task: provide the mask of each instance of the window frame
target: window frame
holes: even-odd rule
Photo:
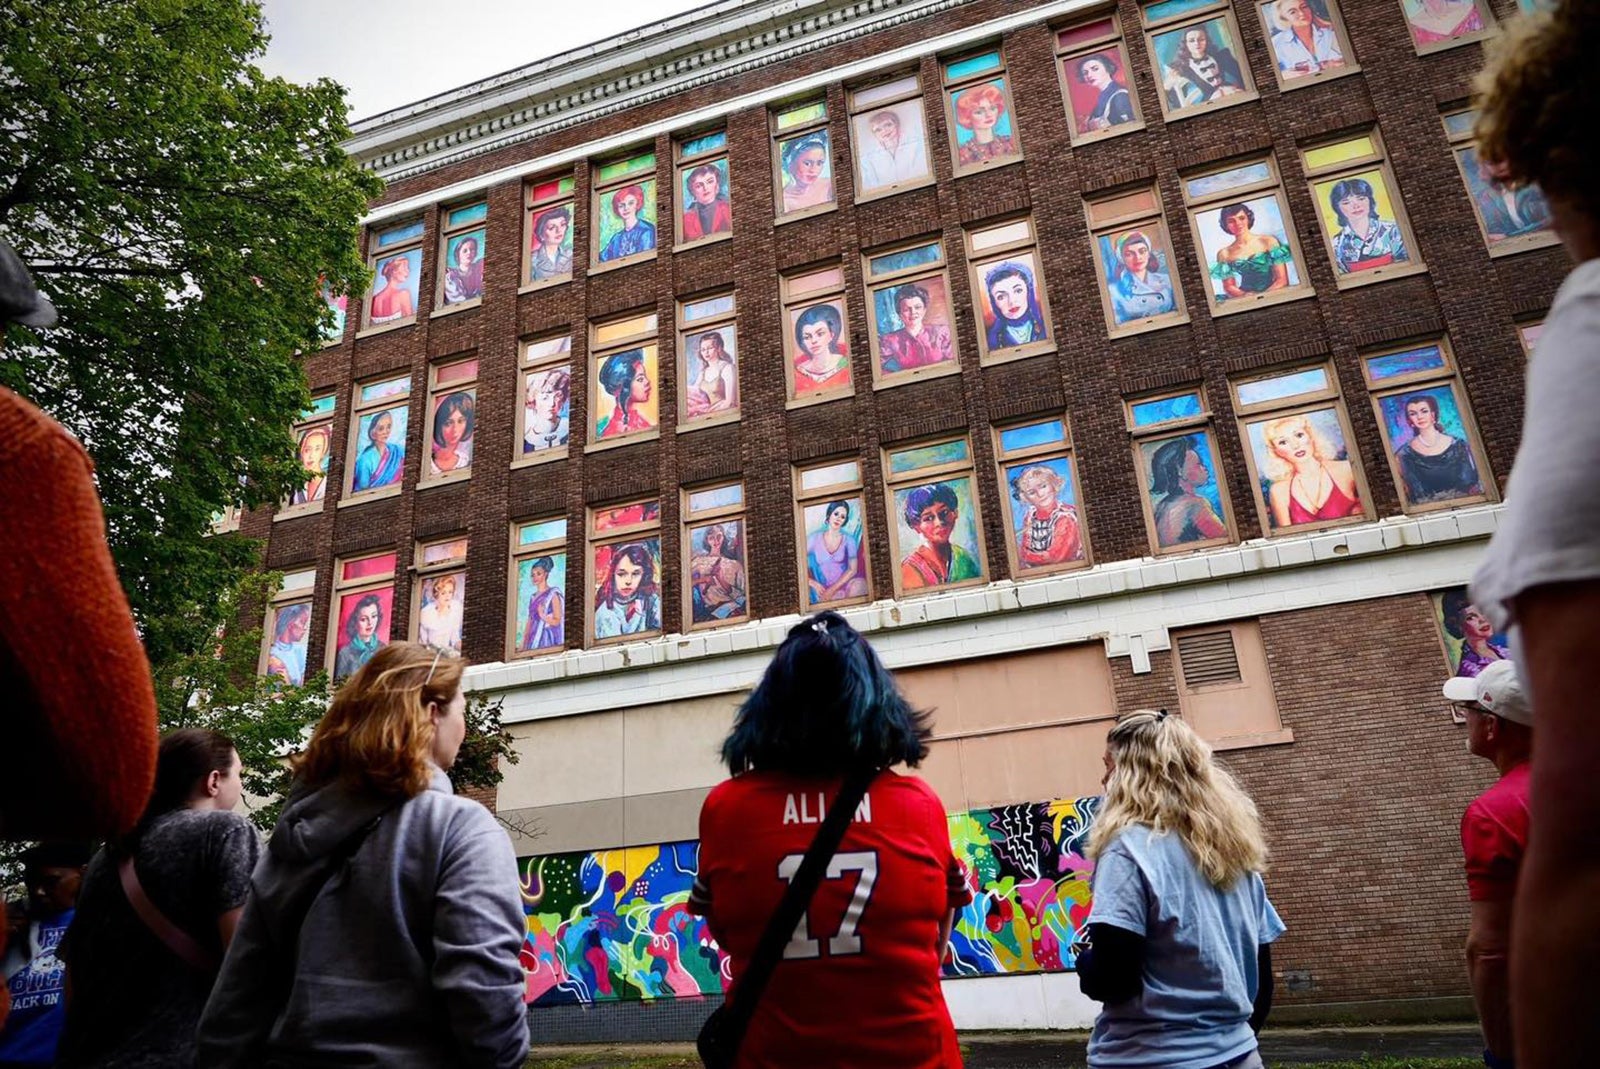
[[[458,238],[464,239],[477,231],[483,232],[479,240],[479,263],[486,263],[484,258],[488,243],[488,202],[485,196],[440,207],[439,216],[438,254],[433,308],[429,318],[456,314],[481,305],[483,296],[446,304],[446,285],[450,263],[448,253],[451,242]],[[482,207],[482,216],[459,222],[452,222],[455,215]]]
[[[525,182],[523,188],[523,235],[520,268],[519,295],[564,284],[576,278],[577,224],[576,201],[576,176],[569,170],[566,174],[549,176]],[[532,279],[532,263],[534,250],[539,244],[534,228],[535,221],[548,210],[567,207],[568,230],[567,239],[574,263],[566,275],[540,280]]]
[[[400,567],[400,555],[397,549],[384,549],[334,557],[333,578],[324,665],[331,679],[335,678],[337,657],[339,652],[340,609],[343,598],[371,593],[386,587],[390,589],[390,611],[386,622],[388,636],[379,648],[394,642],[394,610],[396,589]],[[387,557],[393,557],[393,567],[388,573],[375,573],[350,579],[343,578],[349,565]]]
[[[938,179],[932,165],[927,106],[920,69],[914,68],[883,75],[861,85],[846,88],[847,118],[851,155],[854,203],[859,204],[878,200],[912,190],[934,185]],[[897,181],[867,192],[861,179],[860,164],[865,150],[857,137],[856,118],[870,112],[885,110],[912,100],[917,101],[922,117],[924,154],[928,172],[926,178]],[[875,90],[886,89],[908,80],[914,82],[914,87],[862,103],[858,98],[869,95]]]
[[[1340,9],[1340,0],[1323,0],[1329,17],[1330,27],[1345,58],[1344,64],[1331,70],[1324,68],[1292,77],[1286,77],[1280,68],[1275,47],[1272,42],[1274,31],[1267,9],[1278,0],[1249,0],[1255,8],[1264,37],[1268,54],[1272,61],[1272,70],[1279,92],[1288,92],[1328,82],[1352,74],[1361,73],[1362,67],[1355,57],[1353,46]]]
[[[477,393],[481,384],[482,363],[477,350],[470,350],[429,362],[427,369],[428,386],[425,400],[422,445],[428,450],[425,458],[419,457],[419,478],[417,490],[470,479],[476,461]],[[471,440],[471,458],[467,464],[445,472],[433,473],[433,424],[438,404],[446,396],[455,393],[469,393],[473,403],[472,425],[465,440]],[[441,371],[471,364],[471,374],[465,378],[441,383]]]
[[[665,562],[661,500],[660,495],[644,495],[626,498],[614,503],[587,506],[585,518],[585,617],[584,648],[595,648],[661,637],[665,632],[665,608],[668,603],[664,567]],[[661,626],[653,630],[600,638],[596,636],[598,581],[596,562],[599,549],[646,540],[653,536],[657,541],[656,578]],[[654,518],[601,530],[595,521],[599,514],[652,503],[656,506]]]
[[[991,581],[978,481],[978,461],[969,432],[963,431],[955,434],[945,433],[880,446],[880,457],[888,524],[893,593],[896,600],[945,593],[985,585]],[[902,562],[912,549],[902,553],[899,528],[901,519],[896,499],[897,490],[966,477],[971,488],[972,519],[976,544],[975,562],[980,570],[976,577],[930,587],[918,587],[907,593],[901,577]],[[893,456],[904,452],[957,442],[966,446],[966,460],[934,464],[896,475],[891,472]]]
[[[294,491],[279,504],[273,516],[273,522],[321,513],[327,501],[331,468],[335,453],[333,425],[337,416],[337,390],[315,391],[309,406],[291,428],[297,457],[306,435],[318,429],[324,430],[327,448],[323,463],[323,485],[321,495],[314,500],[292,505]],[[297,489],[303,489],[305,484],[301,483]]]
[[[590,276],[657,259],[661,248],[661,230],[659,214],[658,163],[656,145],[652,142],[595,162],[591,165],[589,231],[590,254],[586,273]],[[655,220],[651,223],[655,232],[655,240],[651,249],[610,261],[601,260],[601,220],[606,209],[601,206],[603,200],[630,185],[639,185],[646,202],[655,207]],[[637,167],[602,179],[602,172],[608,167],[643,161],[648,156],[648,167],[641,162]],[[641,217],[646,205],[641,203]]]
[[[782,273],[779,277],[780,312],[783,332],[783,361],[786,391],[786,411],[854,396],[858,375],[851,347],[850,313],[848,307],[848,283],[842,258]],[[840,342],[844,346],[845,366],[850,372],[850,382],[844,386],[797,395],[796,360],[800,347],[797,341],[790,347],[794,332],[791,316],[796,319],[805,309],[837,301],[841,319]],[[798,290],[797,283],[837,271],[837,282],[828,282],[811,289]]]
[[[1026,156],[1015,106],[1015,91],[1010,77],[1003,42],[997,40],[988,45],[972,46],[950,56],[942,56],[938,59],[942,102],[945,115],[946,136],[954,179],[1021,163]],[[1007,156],[966,164],[960,162],[956,98],[961,92],[995,80],[1002,82],[1014,151]],[[984,57],[991,53],[997,57],[997,65],[993,68],[953,76],[949,71],[964,62]]]
[[[1092,568],[1094,563],[1086,506],[1083,498],[1079,459],[1068,414],[1052,411],[1040,415],[994,424],[990,430],[998,492],[1002,501],[1002,521],[1007,540],[1007,557],[1010,575],[1017,581],[1043,576]],[[1025,467],[1030,462],[1040,463],[1054,460],[1066,460],[1070,474],[1071,504],[1076,513],[1082,555],[1078,559],[1034,566],[1023,566],[1019,554],[1019,536],[1011,502],[1015,500],[1007,473],[1008,466]],[[1063,435],[1058,441],[1007,449],[1003,441],[1004,432],[1045,424],[1059,421]]]
[[[874,390],[888,389],[908,383],[961,374],[961,353],[955,306],[955,296],[950,282],[949,263],[942,233],[860,251],[860,260],[869,338],[869,355]],[[882,372],[879,356],[881,340],[879,335],[876,310],[878,292],[897,289],[931,278],[941,279],[944,288],[951,357],[939,363],[897,372]],[[937,248],[937,261],[900,268],[893,268],[876,277],[872,270],[872,260],[927,247]]]
[[[411,568],[411,599],[407,641],[420,643],[421,614],[424,582],[447,576],[457,577],[457,598],[462,614],[462,627],[461,640],[464,646],[466,613],[469,535],[463,532],[457,534],[416,540]],[[427,562],[426,557],[429,550],[460,545],[460,555]],[[445,655],[462,656],[463,650],[443,647]],[[437,650],[441,647],[429,646]]]
[[[1486,0],[1472,0],[1483,26],[1480,30],[1472,31],[1438,42],[1424,44],[1417,42],[1404,0],[1395,0],[1403,24],[1407,31],[1407,39],[1416,55],[1424,56],[1481,41],[1498,33],[1500,28],[1491,6]]]
[[[407,455],[411,433],[412,384],[410,370],[403,370],[360,380],[352,384],[352,403],[347,438],[346,462],[342,476],[341,496],[336,507],[342,508],[398,495],[405,490]],[[362,448],[360,433],[362,416],[391,409],[405,408],[407,426],[401,438],[402,448],[401,468],[394,483],[380,488],[357,491],[353,488],[356,465]],[[361,401],[362,392],[368,388],[385,386],[403,381],[405,385],[404,391],[380,395],[365,403]]]
[[[1159,185],[1152,181],[1147,184],[1125,186],[1102,195],[1083,198],[1083,204],[1093,260],[1097,273],[1096,284],[1108,338],[1121,338],[1182,325],[1192,321],[1176,263],[1176,248]],[[1164,242],[1168,260],[1167,273],[1174,291],[1174,310],[1122,324],[1117,321],[1107,278],[1108,268],[1101,246],[1101,239],[1134,229],[1145,231],[1156,230]],[[1115,206],[1146,191],[1154,201],[1151,209],[1117,210]]]
[[[1214,416],[1205,387],[1198,383],[1190,386],[1142,393],[1123,398],[1126,427],[1129,433],[1148,545],[1153,556],[1179,555],[1239,543],[1239,532],[1232,506],[1231,493],[1223,462]],[[1222,521],[1226,529],[1225,535],[1163,547],[1158,536],[1154,512],[1152,476],[1144,448],[1147,443],[1173,441],[1198,434],[1204,435],[1210,450],[1210,470],[1217,487]],[[1148,423],[1140,423],[1135,411],[1139,405],[1191,396],[1197,397],[1199,409],[1196,413]]]
[[[1509,235],[1498,242],[1492,242],[1473,193],[1472,179],[1468,174],[1464,156],[1465,152],[1471,152],[1476,160],[1477,148],[1470,123],[1464,131],[1456,131],[1450,120],[1476,115],[1477,109],[1470,107],[1447,109],[1441,113],[1441,122],[1444,128],[1451,155],[1468,201],[1468,206],[1488,255],[1492,258],[1514,255],[1559,244],[1560,240],[1547,220],[1543,228],[1516,235]],[[1549,208],[1542,189],[1538,192]]]
[[[749,503],[745,482],[742,478],[729,481],[725,480],[680,487],[680,593],[682,630],[685,634],[748,623],[753,617],[750,604],[751,594]],[[694,621],[692,580],[693,532],[714,524],[723,524],[735,521],[742,525],[742,559],[737,560],[744,571],[744,612],[718,620]],[[692,507],[695,495],[736,488],[740,499],[737,504],[712,505],[696,510]]]
[[[730,151],[726,127],[718,129],[708,129],[675,136],[672,141],[674,186],[673,196],[674,212],[674,252],[731,240],[733,235],[733,214]],[[721,191],[729,209],[729,228],[725,231],[717,231],[692,240],[684,238],[683,219],[689,207],[685,186],[691,174],[702,166],[715,166],[719,163],[723,165],[719,173],[722,185]],[[687,153],[690,147],[702,141],[720,137],[720,142],[713,147]]]
[[[1255,101],[1260,99],[1259,87],[1250,64],[1238,17],[1232,0],[1215,0],[1211,3],[1199,3],[1188,10],[1151,19],[1149,15],[1150,0],[1140,0],[1139,8],[1144,40],[1151,65],[1150,69],[1163,121],[1169,123]],[[1184,32],[1194,26],[1208,23],[1220,17],[1224,20],[1235,45],[1230,51],[1238,65],[1245,85],[1241,92],[1198,104],[1171,109],[1168,104],[1160,60],[1155,41],[1158,36]]]
[[[972,303],[980,366],[992,366],[1052,353],[1059,349],[1046,281],[1044,263],[1036,224],[1030,212],[1018,215],[998,218],[964,228],[962,232],[963,247],[968,269],[968,279],[974,299]],[[1002,349],[998,356],[990,349],[983,311],[992,303],[982,280],[982,270],[1013,259],[1020,255],[1029,255],[1034,276],[1033,289],[1049,335],[1044,339]],[[977,239],[1020,223],[1026,227],[1027,235],[1019,239],[997,238],[994,243],[980,250],[976,248]]]
[[[588,417],[585,454],[658,439],[661,434],[659,317],[655,307],[590,322],[586,385]],[[653,354],[654,368],[652,379],[656,413],[654,427],[625,433],[615,438],[602,438],[597,429],[599,397],[602,392],[599,385],[599,375],[602,364],[608,358],[634,349],[647,350]],[[600,335],[608,327],[627,325],[636,321],[649,324],[630,333],[600,342]],[[648,366],[651,356],[645,358]]]
[[[741,420],[742,394],[740,376],[737,291],[728,287],[693,297],[678,299],[676,303],[677,371],[680,379],[676,384],[678,414],[675,431],[680,435]],[[734,374],[733,401],[729,408],[717,413],[695,417],[688,414],[689,375],[691,363],[699,360],[697,349],[691,356],[690,339],[713,331],[723,333],[725,340],[724,351],[729,352]],[[715,302],[725,298],[732,303],[727,311],[709,311],[694,320],[688,319],[688,312],[697,306]],[[730,336],[732,340],[731,350],[726,341]]]
[[[1299,152],[1307,189],[1311,198],[1324,250],[1334,274],[1337,288],[1350,289],[1426,272],[1429,268],[1423,258],[1379,129],[1375,124],[1365,131],[1319,139],[1300,146]],[[1376,170],[1385,184],[1396,222],[1410,256],[1406,263],[1389,265],[1353,273],[1340,271],[1334,253],[1336,233],[1330,233],[1323,211],[1318,185],[1369,174]],[[1310,154],[1320,149],[1357,144],[1364,139],[1371,142],[1372,152],[1321,165],[1313,165]]]
[[[1291,209],[1284,180],[1275,155],[1269,152],[1179,173],[1180,188],[1193,245],[1205,284],[1203,288],[1209,312],[1215,318],[1316,296]],[[1198,218],[1201,213],[1220,209],[1234,203],[1245,204],[1266,195],[1275,195],[1284,227],[1285,242],[1300,276],[1299,284],[1240,297],[1232,297],[1219,304],[1211,282],[1212,276]],[[1246,168],[1265,163],[1269,173],[1268,179],[1250,180],[1210,193],[1192,194],[1190,188],[1192,182]]]
[[[1088,18],[1052,27],[1056,68],[1066,114],[1069,142],[1074,147],[1112,138],[1144,129],[1147,125],[1139,96],[1137,83],[1132,74],[1132,59],[1119,12],[1111,8]],[[1085,134],[1077,133],[1077,116],[1072,105],[1070,87],[1075,76],[1068,73],[1068,66],[1111,50],[1116,51],[1123,73],[1133,115],[1132,121]],[[1070,44],[1062,44],[1062,37],[1075,29],[1088,29],[1102,22],[1110,22],[1110,34]]]
[[[768,109],[769,138],[772,160],[774,199],[774,223],[778,225],[838,210],[838,186],[837,145],[833,133],[826,95],[792,101]],[[828,177],[833,189],[833,195],[828,201],[790,212],[784,210],[784,190],[783,143],[796,140],[819,132],[823,133],[828,143]],[[786,128],[781,125],[784,116],[818,106],[823,110],[820,116],[797,120]]]
[[[1543,314],[1537,317],[1519,321],[1514,324],[1519,344],[1524,354],[1525,362],[1531,362],[1534,357],[1536,347],[1547,317]]]
[[[411,316],[374,324],[372,320],[372,302],[377,293],[370,283],[363,295],[360,326],[356,334],[357,339],[413,325],[419,320],[421,298],[424,292],[421,284],[424,267],[424,250],[427,234],[425,217],[417,216],[402,223],[394,222],[382,227],[367,227],[368,250],[366,260],[368,270],[373,273],[373,282],[377,281],[380,262],[406,255],[415,254],[415,276],[417,281],[414,306]],[[388,234],[402,234],[387,246],[379,244]]]
[[[301,686],[312,673],[313,666],[309,658],[309,646],[313,632],[316,600],[315,595],[317,568],[313,561],[304,567],[284,569],[278,588],[270,597],[264,612],[264,624],[256,671],[257,678],[267,678],[267,665],[276,630],[278,613],[293,605],[302,604],[307,605],[306,663]]]
[[[863,465],[859,455],[851,455],[791,465],[792,489],[795,506],[795,528],[798,570],[797,574],[800,611],[804,614],[870,603],[874,599],[869,532],[869,512]],[[857,514],[860,530],[857,560],[867,590],[862,595],[825,601],[811,602],[807,545],[810,533],[805,516],[808,508],[850,498],[858,502]],[[805,488],[806,473],[839,467],[847,464],[854,465],[856,478]]]
[[[545,514],[526,520],[513,522],[509,525],[508,574],[505,613],[505,661],[522,660],[561,654],[570,647],[570,582],[572,575],[569,538],[571,525],[566,514]],[[525,650],[518,649],[517,632],[521,619],[519,599],[520,570],[524,562],[557,555],[561,557],[562,582],[559,587],[553,582],[549,585],[560,593],[562,600],[562,644]],[[534,530],[558,523],[560,533],[522,543],[522,530]]]

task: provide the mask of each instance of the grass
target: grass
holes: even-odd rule
[[[1316,1063],[1317,1069],[1481,1069],[1483,1063],[1480,1058],[1382,1058],[1324,1063]],[[1280,1063],[1271,1069],[1301,1069]]]
[[[524,1069],[701,1069],[701,1063],[698,1057],[691,1055],[660,1055],[644,1056],[632,1055],[624,1056],[624,1060],[618,1060],[618,1051],[601,1048],[591,1053],[544,1058],[534,1057],[526,1063]]]

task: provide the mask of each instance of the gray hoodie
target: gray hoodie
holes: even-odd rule
[[[508,836],[482,804],[454,796],[445,773],[435,770],[430,788],[386,813],[345,866],[340,866],[313,900],[297,941],[297,965],[286,1007],[272,983],[272,933],[280,928],[284,904],[325,870],[329,856],[351,833],[393,804],[337,785],[310,790],[297,783],[252,880],[251,894],[200,1023],[197,1067],[254,1065],[520,1068],[529,1047],[519,953],[525,930],[516,863]]]

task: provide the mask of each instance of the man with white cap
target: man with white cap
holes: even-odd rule
[[[1491,662],[1475,677],[1455,677],[1444,683],[1443,694],[1466,719],[1469,753],[1495,763],[1500,778],[1469,805],[1460,824],[1471,910],[1466,952],[1472,990],[1486,1044],[1483,1060],[1490,1069],[1511,1069],[1513,1056],[1509,966],[1513,896],[1529,837],[1529,761],[1532,750],[1532,708],[1511,659]]]

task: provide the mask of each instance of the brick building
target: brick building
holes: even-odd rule
[[[1565,267],[1534,195],[1503,192],[1476,172],[1466,101],[1485,35],[1516,12],[1510,0],[1482,1],[1451,27],[1428,26],[1399,2],[872,0],[724,1],[359,123],[348,149],[390,181],[363,237],[378,280],[305,367],[318,402],[299,431],[312,483],[276,512],[243,518],[286,583],[268,614],[263,663],[348,668],[366,642],[411,636],[460,645],[473,688],[501,696],[521,754],[493,799],[528,863],[530,1012],[599,1003],[635,1033],[677,994],[718,990],[716,957],[675,903],[731,712],[799,612],[840,604],[937,720],[926,776],[945,800],[960,853],[982,872],[945,990],[962,1027],[1069,1026],[1089,1019],[1064,947],[1085,912],[1081,838],[1111,717],[1142,705],[1180,710],[1218,748],[1261,805],[1276,856],[1268,884],[1290,929],[1274,956],[1285,1004],[1460,998],[1466,909],[1455,822],[1492,773],[1468,757],[1437,688],[1461,657],[1495,656],[1492,639],[1465,634],[1452,598],[1492,532],[1518,438],[1525,354]]]

